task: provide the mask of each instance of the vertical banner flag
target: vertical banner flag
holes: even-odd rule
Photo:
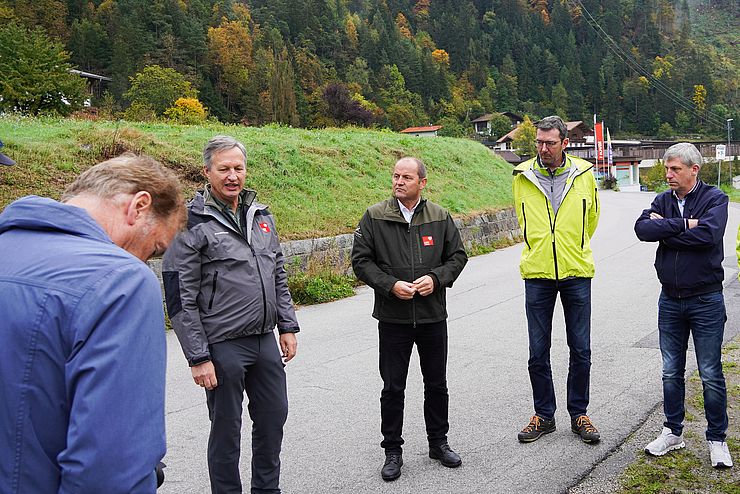
[[[596,147],[597,159],[603,162],[604,160],[604,143],[603,126],[603,122],[595,123],[595,128],[594,130]]]
[[[606,132],[607,136],[607,162],[609,166],[613,166],[613,160],[612,143],[611,141],[609,129],[607,128]]]

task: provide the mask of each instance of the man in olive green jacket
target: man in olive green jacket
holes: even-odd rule
[[[357,277],[375,290],[375,303],[373,315],[379,322],[379,366],[384,385],[381,395],[381,431],[384,438],[381,444],[387,455],[380,474],[385,481],[395,480],[401,475],[403,438],[402,433],[405,387],[412,350],[416,344],[424,383],[424,413],[430,457],[450,469],[460,466],[463,460],[448,446],[448,392],[446,378],[447,348],[447,317],[445,293],[462,271],[468,260],[458,230],[446,209],[422,198],[421,193],[427,182],[425,166],[419,159],[407,157],[396,162],[393,174],[393,198],[368,207],[355,232],[352,256],[353,268]]]
[[[528,366],[533,392],[535,414],[518,436],[519,442],[534,442],[543,435],[554,431],[556,403],[550,361],[552,321],[556,297],[560,295],[565,317],[567,341],[570,349],[570,360],[567,384],[567,406],[571,419],[571,430],[587,443],[599,442],[600,435],[586,414],[589,400],[590,368],[590,342],[591,278],[595,275],[590,241],[598,223],[599,209],[596,183],[592,170],[593,164],[563,153],[568,143],[566,126],[559,116],[549,116],[537,122],[536,140],[538,155],[515,168],[513,183],[514,202],[525,243],[519,269],[525,282],[525,304],[528,324],[529,350]]]

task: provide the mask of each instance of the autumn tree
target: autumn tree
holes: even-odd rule
[[[528,116],[524,116],[524,120],[518,127],[512,142],[512,148],[517,154],[532,157],[536,155],[536,147],[535,143],[536,137],[536,128]]]
[[[229,20],[224,17],[218,27],[208,28],[208,47],[211,65],[213,66],[216,78],[216,86],[226,98],[226,106],[228,110],[233,111],[240,101],[247,85],[254,66],[253,59],[253,42],[248,23],[250,19],[245,15],[239,20]]]

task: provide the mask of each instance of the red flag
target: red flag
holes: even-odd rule
[[[597,159],[603,162],[604,158],[604,144],[603,125],[603,121],[595,124],[594,132],[595,134],[595,141],[596,147]]]

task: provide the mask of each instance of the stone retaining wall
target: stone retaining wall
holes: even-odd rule
[[[296,271],[305,270],[308,265],[314,263],[320,266],[330,264],[351,274],[351,251],[353,239],[353,234],[343,234],[339,236],[283,242],[281,246],[286,260],[286,269],[291,273]],[[470,251],[475,246],[490,246],[502,243],[514,243],[518,241],[521,235],[514,208],[508,208],[497,212],[479,215],[464,220],[459,218],[454,221],[459,230],[466,249]],[[161,279],[161,259],[149,260],[149,265]]]

